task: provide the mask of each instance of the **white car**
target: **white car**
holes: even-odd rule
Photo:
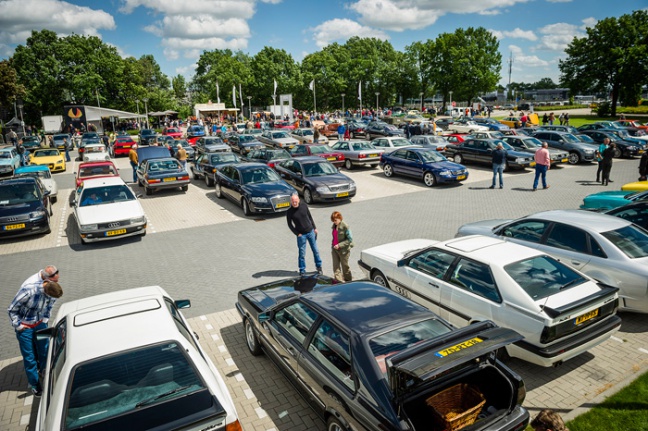
[[[403,137],[396,136],[394,137],[381,137],[374,139],[371,143],[375,148],[380,149],[384,151],[384,153],[390,153],[398,149],[410,147],[415,145],[409,140]]]
[[[43,388],[35,429],[39,431],[82,429],[127,430],[162,429],[205,430],[241,430],[237,414],[231,397],[220,374],[201,347],[180,310],[190,306],[190,300],[173,301],[161,287],[153,286],[119,291],[63,303],[49,326],[38,335],[50,337],[46,370],[43,375]]]
[[[105,161],[110,160],[110,156],[104,144],[89,144],[84,147],[85,149],[83,155],[83,161]]]
[[[290,136],[296,139],[301,143],[305,144],[310,143],[314,143],[314,133],[313,129],[309,128],[299,128],[293,130],[290,134]],[[329,141],[327,137],[321,134],[320,135],[317,142],[320,144],[329,144]]]
[[[120,177],[105,177],[103,178],[85,180],[76,190],[73,200],[74,212],[82,243],[101,241],[124,237],[146,234],[147,221],[143,208],[133,192]]]
[[[57,202],[58,190],[58,186],[56,182],[52,177],[51,172],[47,166],[43,165],[31,165],[17,168],[14,173],[17,176],[26,176],[37,177],[42,183],[47,191],[49,191],[49,198],[52,203]]]
[[[464,133],[485,132],[489,132],[489,127],[480,125],[476,122],[471,120],[460,120],[454,122],[447,127],[447,131],[452,131],[456,133]]]
[[[603,342],[619,329],[622,320],[616,315],[618,304],[618,289],[600,284],[549,256],[531,248],[493,238],[475,235],[446,241],[436,241],[424,239],[407,240],[374,247],[361,252],[360,265],[369,278],[419,303],[460,327],[490,319],[500,326],[514,329],[524,336],[524,340],[505,347],[509,355],[545,367],[559,364],[582,353]]]

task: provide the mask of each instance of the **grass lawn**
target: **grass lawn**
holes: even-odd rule
[[[645,373],[634,381],[628,386],[585,413],[566,423],[570,431],[648,431],[648,373]],[[530,426],[526,429],[532,431]]]

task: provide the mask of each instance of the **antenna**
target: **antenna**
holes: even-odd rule
[[[511,81],[512,67],[513,61],[512,50],[510,53],[509,62],[508,60],[509,67],[508,74],[509,72],[508,89],[508,95],[510,98],[511,86]]]

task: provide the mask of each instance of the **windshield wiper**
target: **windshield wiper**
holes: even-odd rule
[[[191,387],[191,385],[189,385],[185,386],[179,387],[161,394],[149,399],[141,401],[142,402],[137,403],[135,407],[138,408],[144,406],[153,402],[157,400],[176,393],[187,389]]]
[[[579,279],[575,279],[561,286],[559,290],[562,290],[575,284],[583,280],[582,278],[577,278]]]

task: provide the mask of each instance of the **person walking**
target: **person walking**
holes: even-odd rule
[[[555,115],[552,111],[549,115],[549,125],[553,125],[553,124],[555,120]]]
[[[342,282],[352,281],[352,274],[349,265],[350,250],[353,246],[353,241],[351,233],[347,224],[343,220],[342,213],[335,211],[331,214],[332,228],[332,254],[334,277],[337,281]]]
[[[297,239],[298,251],[298,265],[300,277],[305,274],[306,266],[305,256],[306,250],[306,244],[308,243],[313,253],[317,272],[322,275],[322,262],[317,245],[317,231],[316,226],[309,209],[306,203],[301,203],[298,194],[294,193],[291,197],[291,206],[287,212],[287,222],[288,226]]]
[[[137,150],[138,146],[137,144],[133,144],[130,150],[128,155],[131,167],[132,167],[133,173],[133,183],[137,183],[137,173],[136,173],[138,165],[138,159]]]
[[[506,165],[507,151],[503,148],[503,144],[501,142],[497,144],[496,149],[491,153],[492,159],[492,167],[493,171],[492,184],[489,188],[494,190],[496,183],[496,178],[499,173],[499,185],[501,190],[503,187],[503,172]]]
[[[70,145],[66,138],[64,136],[63,140],[63,144],[65,153],[66,162],[70,162],[71,160],[69,153]]]
[[[543,125],[547,125],[549,120],[548,121],[548,116],[546,112],[545,112],[542,118],[542,121]]]
[[[340,123],[337,129],[338,136],[338,140],[341,141],[345,140],[344,139],[345,133],[346,128],[344,124]]]
[[[616,145],[615,143],[610,143],[607,147],[602,154],[602,166],[603,164],[601,183],[606,186],[611,182],[612,182],[609,178],[610,172],[612,167],[614,154],[615,153]]]
[[[550,167],[550,157],[547,142],[542,142],[542,148],[535,152],[534,159],[536,164],[535,167],[535,176],[533,184],[533,191],[536,191],[537,189],[539,178],[541,177],[542,181],[543,189],[548,189],[550,186],[546,182],[546,174]]]
[[[57,299],[62,296],[62,287],[58,284],[59,272],[55,266],[49,265],[24,281],[7,310],[12,326],[15,331],[23,360],[23,364],[27,377],[30,390],[34,396],[41,396],[42,390],[39,374],[45,370],[48,345],[47,338],[37,339],[36,335],[37,331],[47,328],[52,308]]]
[[[176,157],[177,159],[185,170],[186,170],[187,160],[188,156],[186,151],[182,146],[181,144],[177,144],[177,148]]]
[[[601,177],[603,170],[603,154],[605,150],[606,150],[610,143],[609,138],[604,138],[603,142],[599,146],[596,152],[596,158],[598,165],[596,175],[596,182],[601,182]]]
[[[319,142],[320,133],[318,128],[316,127],[314,128],[313,137],[313,143],[316,144]]]

